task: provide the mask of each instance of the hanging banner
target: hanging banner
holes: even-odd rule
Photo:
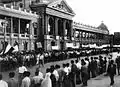
[[[37,42],[37,48],[42,48],[42,46],[41,42]]]

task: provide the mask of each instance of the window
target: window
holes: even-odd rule
[[[18,33],[19,29],[19,22],[18,18],[13,18],[13,33]]]

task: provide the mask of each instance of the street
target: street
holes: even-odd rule
[[[108,76],[100,75],[102,76],[99,76],[93,79],[90,79],[88,82],[88,86],[86,87],[110,87],[110,80]],[[120,87],[120,76],[116,75],[115,78],[115,85],[114,83],[113,87]],[[77,85],[76,87],[83,87],[81,85]]]
[[[110,80],[109,77],[102,75],[99,76],[95,78],[91,78],[88,82],[88,87],[109,87]],[[41,70],[44,74],[46,69],[46,68],[50,66],[51,65],[55,65],[56,64],[63,65],[61,64],[65,63],[69,62],[69,64],[72,59],[70,59],[68,60],[60,61],[48,63],[44,65],[46,66],[42,67],[41,66]],[[115,79],[115,87],[119,87],[120,83],[120,76],[117,76],[116,74]],[[31,72],[31,77],[35,75],[34,73],[36,69],[38,66],[34,66],[27,69]],[[8,79],[8,75],[10,71],[6,72],[2,72],[3,76],[3,79],[7,81]],[[118,54],[117,53],[113,53],[113,59],[115,59],[116,58]],[[14,70],[16,74],[15,78],[18,78],[18,74],[17,70]],[[81,85],[77,85],[77,87],[81,87]],[[96,55],[93,57],[98,56],[100,55]],[[103,57],[107,55],[102,55]],[[83,58],[85,57],[80,57]]]

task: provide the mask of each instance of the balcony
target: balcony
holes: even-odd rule
[[[30,10],[21,8],[17,6],[15,6],[8,4],[1,4],[0,2],[0,8],[1,12],[5,13],[6,11],[12,13],[20,14],[27,15],[31,15],[35,17],[37,17],[39,16],[35,13],[37,12],[33,12]]]

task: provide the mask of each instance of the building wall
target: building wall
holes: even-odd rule
[[[114,32],[113,44],[116,45],[120,45],[120,32]]]
[[[25,45],[24,45],[26,41],[28,43],[26,47],[27,47],[27,50],[35,50],[34,47],[35,49],[34,45],[37,38],[36,39],[36,35],[34,35],[34,30],[33,23],[38,21],[38,15],[34,13],[30,12],[27,12],[25,9],[24,11],[19,8],[20,9],[16,9],[12,6],[8,7],[7,5],[3,4],[4,5],[0,5],[0,16],[1,14],[4,18],[2,19],[6,20],[8,19],[4,19],[8,17],[11,19],[10,24],[11,24],[10,28],[10,32],[5,32],[7,31],[1,32],[0,33],[0,39],[1,37],[0,42],[0,50],[3,49],[1,41],[4,41],[2,42],[6,41],[12,46],[14,46],[15,41],[17,41],[19,45],[19,50],[24,50]],[[29,28],[29,33],[26,33],[25,35],[25,31],[22,35],[20,32],[21,28],[19,28],[23,25],[20,25],[20,22],[18,24],[18,28],[17,26],[18,32],[19,33],[14,33],[13,24],[13,18],[17,18],[18,21],[24,20],[29,21],[29,26],[28,30]],[[5,30],[4,26],[2,29]],[[9,24],[8,22],[7,25]]]

